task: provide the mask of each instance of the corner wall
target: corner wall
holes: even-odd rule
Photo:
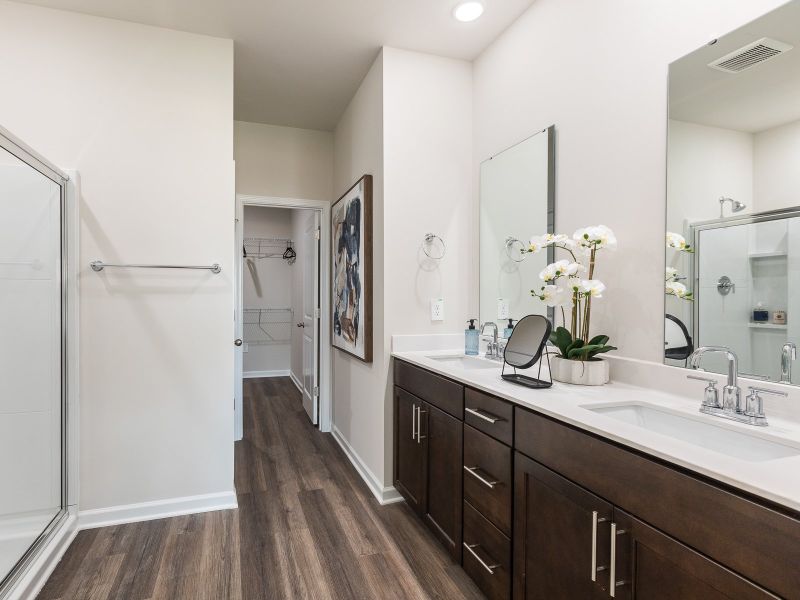
[[[231,41],[0,0],[0,81],[13,82],[0,95],[1,124],[59,166],[78,170],[81,178],[80,222],[80,510],[197,496],[233,499],[233,367],[232,334],[234,241],[233,116],[233,46]],[[87,265],[93,258],[116,262],[199,264],[221,263],[222,273],[135,270],[94,272]]]
[[[380,499],[391,500],[397,496],[393,488],[393,402],[391,372],[391,335],[402,333],[449,333],[463,329],[462,324],[476,307],[470,295],[472,261],[477,260],[476,239],[471,236],[475,216],[466,209],[471,203],[472,191],[469,173],[471,162],[472,112],[470,63],[384,47],[335,130],[335,197],[341,194],[366,172],[374,176],[374,248],[374,361],[369,366],[334,349],[334,430]],[[428,231],[441,236],[447,245],[447,254],[442,261],[431,260],[422,253],[421,242]],[[430,298],[445,298],[445,321],[430,321]]]
[[[384,402],[387,373],[387,359],[382,350],[384,346],[384,159],[383,52],[376,59],[334,130],[334,201],[364,174],[371,174],[373,178],[373,328],[374,359],[372,363],[365,363],[333,348],[333,434],[346,447],[372,489],[378,495],[383,494],[387,479],[384,457],[384,423],[389,409]]]

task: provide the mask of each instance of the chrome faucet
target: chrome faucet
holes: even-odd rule
[[[792,384],[792,363],[797,357],[797,348],[795,343],[791,342],[788,342],[782,346],[781,363],[781,374],[780,383]]]
[[[726,347],[722,346],[704,346],[695,350],[689,357],[689,363],[693,369],[698,369],[703,355],[709,353],[722,353],[726,354],[728,361],[728,377],[727,384],[723,389],[723,400],[720,408],[724,411],[732,413],[742,413],[741,398],[741,391],[738,385],[738,357],[733,351]]]
[[[498,338],[499,330],[497,324],[493,322],[485,322],[481,327],[480,333],[481,337],[484,337],[486,328],[491,326],[493,328],[492,339],[488,342],[485,358],[499,358],[499,353]]]
[[[763,401],[759,393],[787,396],[784,392],[749,386],[750,393],[747,395],[745,407],[741,401],[741,391],[738,385],[738,359],[735,353],[727,347],[719,346],[698,347],[690,356],[689,361],[693,369],[698,369],[703,355],[707,353],[717,352],[726,354],[728,361],[728,375],[727,384],[723,389],[723,401],[720,403],[715,379],[689,375],[688,378],[707,382],[703,401],[700,408],[700,412],[758,426],[764,426],[768,424],[763,408]]]

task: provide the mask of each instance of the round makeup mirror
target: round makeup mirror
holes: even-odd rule
[[[546,356],[546,346],[552,330],[551,321],[542,315],[528,315],[521,319],[514,328],[504,352],[504,363],[502,379],[537,389],[546,388],[552,386],[552,381],[545,381],[541,380],[542,365],[540,360],[544,351]],[[527,369],[534,365],[539,361],[538,373],[536,378],[518,374],[515,369]],[[505,364],[514,368],[514,374],[505,374]],[[547,377],[549,378],[549,357]]]

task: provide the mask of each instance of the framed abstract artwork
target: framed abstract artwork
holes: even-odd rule
[[[332,331],[331,340],[332,346],[365,362],[372,362],[373,339],[372,330],[372,175],[364,175],[332,205],[331,215],[332,265]]]

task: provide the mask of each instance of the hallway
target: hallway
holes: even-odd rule
[[[38,600],[180,600],[266,599],[429,598],[483,598],[464,572],[456,565],[404,503],[380,507],[330,434],[322,434],[310,425],[302,407],[300,395],[289,378],[245,380],[245,438],[236,444],[235,479],[239,510],[215,512],[81,531],[42,591]]]

